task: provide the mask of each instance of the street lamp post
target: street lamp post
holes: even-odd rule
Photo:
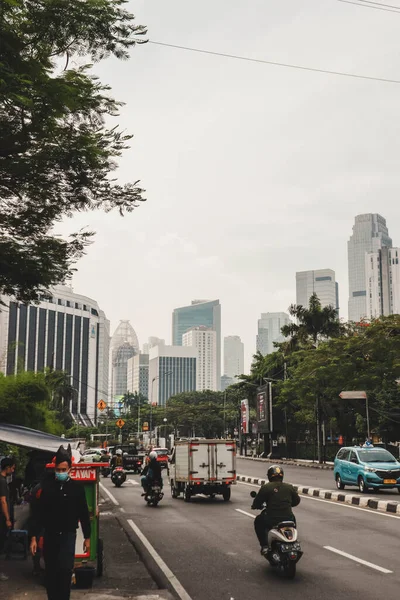
[[[167,371],[159,375],[152,378],[151,395],[150,419],[150,445],[152,444],[152,440],[153,434],[152,436],[153,428],[153,392],[154,382],[162,377],[172,374],[172,371]]]
[[[165,430],[164,438],[165,440],[165,444],[167,448],[167,418],[165,418],[163,419]]]

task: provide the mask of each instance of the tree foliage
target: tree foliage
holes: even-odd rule
[[[0,60],[0,293],[14,295],[21,301],[35,300],[51,285],[62,281],[71,274],[73,263],[83,254],[91,236],[90,232],[74,232],[68,240],[59,239],[51,232],[55,223],[77,211],[118,209],[122,213],[132,211],[143,198],[137,182],[120,185],[109,175],[116,169],[116,160],[127,146],[130,136],[105,123],[117,115],[120,104],[110,96],[110,87],[101,83],[91,72],[91,64],[78,65],[84,59],[95,62],[112,55],[121,59],[127,58],[130,47],[144,42],[145,27],[134,24],[134,16],[124,9],[127,0],[92,0],[88,2],[70,2],[66,0],[3,0],[0,16],[1,55]]]

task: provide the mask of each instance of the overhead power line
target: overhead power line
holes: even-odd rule
[[[363,0],[360,0],[359,2],[352,0],[336,0],[342,3],[345,3],[350,4],[364,8],[374,9],[377,10],[399,14],[400,12],[400,6],[397,11],[394,8],[390,8],[390,5],[386,5],[382,4],[378,6],[375,6],[371,4],[367,4],[363,3]],[[386,6],[388,6],[388,8],[382,8]]]
[[[149,40],[150,44],[203,54],[250,62],[270,65],[274,66],[319,73],[366,80],[375,81],[383,83],[387,83],[400,84],[400,80],[384,78],[330,70],[299,65],[266,60],[247,57],[239,55],[235,55],[196,48]],[[342,2],[346,0],[338,0]]]
[[[378,6],[393,8],[400,10],[400,6],[398,5],[391,5],[384,3],[379,2],[375,2],[371,0],[358,0],[361,2],[365,4],[377,5]]]

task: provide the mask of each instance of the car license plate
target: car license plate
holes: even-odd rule
[[[397,483],[396,479],[384,479],[384,484],[395,484]]]

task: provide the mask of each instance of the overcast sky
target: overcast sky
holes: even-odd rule
[[[220,299],[222,306],[222,335],[240,335],[245,344],[246,364],[254,351],[257,321],[261,312],[286,310],[295,299],[295,271],[332,267],[339,281],[341,316],[347,317],[347,245],[356,213],[378,212],[386,218],[394,244],[400,245],[399,197],[400,177],[400,85],[354,79],[247,62],[147,44],[134,49],[128,62],[111,59],[95,67],[103,82],[111,84],[115,98],[126,102],[119,119],[121,127],[135,136],[119,165],[118,178],[123,182],[141,179],[148,201],[130,215],[88,213],[66,221],[61,230],[66,234],[84,226],[97,231],[95,242],[81,261],[73,281],[74,291],[97,299],[115,328],[120,319],[130,319],[142,345],[151,334],[171,340],[171,310],[196,298]],[[261,59],[400,80],[400,15],[330,0],[139,0],[128,3],[139,24],[145,24],[152,40]]]

